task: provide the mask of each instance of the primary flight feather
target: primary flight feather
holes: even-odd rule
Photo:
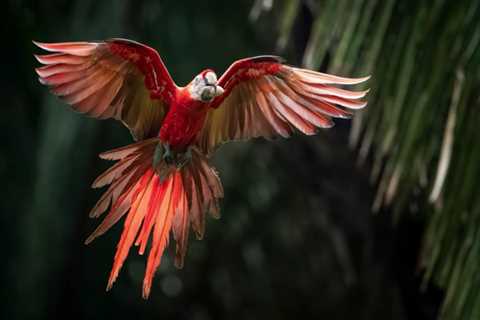
[[[94,181],[93,188],[110,185],[89,214],[93,218],[106,213],[103,221],[86,241],[88,243],[105,232],[125,215],[124,227],[116,252],[107,288],[111,288],[132,245],[139,246],[139,253],[143,254],[149,241],[150,245],[143,285],[143,298],[149,297],[153,277],[171,235],[176,242],[175,266],[182,267],[187,247],[190,227],[198,238],[203,238],[206,213],[219,216],[219,199],[223,197],[223,189],[217,173],[209,163],[209,157],[220,144],[234,140],[245,140],[255,137],[289,137],[295,130],[311,136],[319,128],[328,128],[333,125],[332,118],[348,118],[353,115],[349,110],[362,109],[367,103],[361,100],[368,92],[342,89],[338,85],[354,85],[366,81],[368,77],[346,78],[285,65],[279,56],[260,56],[239,60],[233,63],[218,80],[214,70],[207,69],[198,74],[186,87],[180,87],[175,84],[157,51],[145,45],[127,39],[112,39],[102,42],[33,43],[52,54],[34,55],[43,66],[36,69],[40,82],[50,87],[50,91],[72,106],[74,110],[99,119],[113,118],[122,122],[130,131],[136,142],[127,146],[102,153],[100,158],[118,161]]]

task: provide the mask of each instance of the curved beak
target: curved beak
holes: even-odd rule
[[[216,85],[215,88],[215,96],[219,96],[223,94],[224,93],[224,89],[220,86]]]

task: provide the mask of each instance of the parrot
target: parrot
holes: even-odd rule
[[[356,110],[364,108],[367,104],[364,98],[369,90],[358,91],[348,90],[342,87],[366,82],[370,77],[347,78],[288,65],[280,56],[264,55],[241,59],[233,62],[219,78],[212,69],[204,69],[185,86],[177,86],[157,50],[136,41],[118,38],[103,41],[47,43],[33,41],[34,45],[47,52],[33,55],[42,66],[35,69],[40,82],[75,111],[97,119],[117,119],[129,129],[134,141],[128,145],[101,153],[100,158],[116,162],[93,182],[92,188],[108,187],[88,215],[94,219],[104,215],[102,222],[85,241],[86,245],[103,234],[124,217],[123,229],[117,246],[108,280],[107,291],[111,289],[133,245],[142,256],[149,245],[141,296],[147,300],[150,294],[153,278],[171,238],[175,241],[174,266],[183,268],[190,230],[198,240],[204,236],[206,215],[219,218],[220,202],[225,194],[217,172],[209,160],[219,146],[227,142],[262,137],[268,139],[279,137],[287,138],[296,132],[311,136],[322,128],[332,128],[334,118],[351,118]]]

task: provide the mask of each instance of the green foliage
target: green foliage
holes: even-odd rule
[[[383,207],[392,208],[394,222],[406,214],[419,215],[427,220],[420,263],[425,271],[425,281],[432,280],[447,291],[441,313],[442,319],[478,319],[480,315],[480,277],[477,272],[480,261],[480,160],[480,145],[478,141],[480,74],[480,2],[467,0],[449,1],[444,0],[430,1],[325,0],[306,2],[314,13],[314,21],[303,61],[307,67],[318,68],[329,58],[327,71],[349,76],[371,75],[368,109],[356,117],[350,136],[351,146],[358,147],[360,163],[372,160],[371,180],[379,187],[372,206],[375,211]],[[280,40],[290,32],[281,28]],[[282,17],[294,20],[288,12]],[[281,25],[292,25],[283,20]]]
[[[349,76],[372,74],[369,110],[359,113],[351,132],[350,144],[358,149],[359,163],[373,164],[372,179],[379,187],[374,207],[392,208],[400,222],[409,214],[428,220],[421,261],[427,277],[447,289],[443,312],[444,319],[478,318],[479,281],[477,271],[479,249],[477,184],[479,151],[475,133],[478,120],[479,5],[475,1],[351,0],[166,1],[150,0],[92,1],[43,1],[9,0],[3,21],[8,50],[2,51],[4,74],[0,81],[4,90],[1,123],[4,134],[0,148],[0,173],[3,179],[0,225],[3,246],[0,276],[2,282],[0,319],[46,319],[72,317],[88,319],[118,318],[239,319],[251,318],[406,319],[404,294],[391,264],[402,253],[394,249],[392,226],[386,215],[370,215],[370,204],[374,197],[363,168],[353,168],[352,152],[346,150],[348,121],[337,121],[337,126],[314,137],[297,136],[281,141],[254,140],[247,144],[227,144],[214,159],[226,190],[221,220],[208,220],[206,238],[191,242],[184,270],[174,270],[169,251],[156,277],[151,298],[147,303],[139,297],[145,259],[132,251],[112,292],[103,291],[123,222],[87,248],[82,243],[99,222],[89,220],[87,214],[102,192],[88,189],[90,182],[111,164],[97,159],[97,153],[132,142],[127,130],[114,121],[99,122],[73,113],[36,81],[33,39],[47,42],[125,37],[147,43],[158,49],[177,83],[183,84],[204,67],[212,67],[219,75],[234,59],[272,52],[275,43],[292,64],[302,51],[304,39],[295,44],[291,38],[311,36],[303,61],[309,66]],[[305,11],[312,11],[314,30],[309,34],[310,16]],[[278,21],[278,38],[273,36],[274,21]],[[250,9],[250,19],[260,18],[253,24],[245,21]],[[261,15],[261,11],[273,7],[270,15]]]

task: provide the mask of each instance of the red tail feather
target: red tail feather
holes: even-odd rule
[[[97,217],[107,210],[110,204],[110,210],[102,222],[86,241],[87,244],[105,232],[128,212],[121,237],[117,249],[108,283],[107,290],[113,285],[132,245],[139,246],[139,255],[144,253],[151,234],[152,236],[151,248],[148,256],[143,288],[143,297],[148,298],[154,274],[160,264],[162,255],[168,243],[171,230],[176,243],[175,265],[181,269],[187,247],[190,223],[198,238],[203,237],[205,221],[205,212],[209,211],[214,217],[219,215],[219,199],[223,197],[223,190],[219,179],[214,169],[208,165],[206,157],[196,150],[192,150],[192,160],[180,170],[173,166],[164,166],[168,171],[158,175],[152,165],[155,149],[160,140],[150,139],[132,145],[103,153],[101,157],[120,161],[95,180],[93,187],[99,187],[110,183],[109,188],[91,211],[91,217]]]

